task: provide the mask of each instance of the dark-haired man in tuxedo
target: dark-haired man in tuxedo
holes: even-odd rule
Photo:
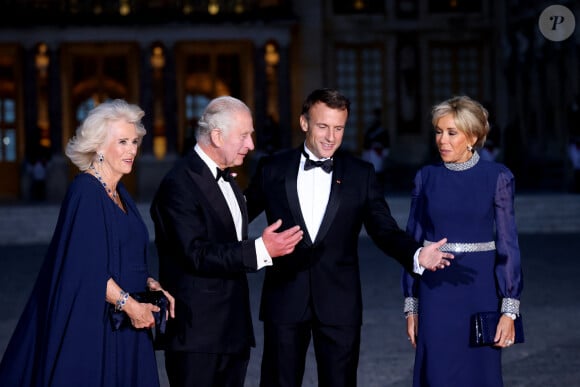
[[[273,265],[267,268],[263,285],[259,318],[264,322],[264,346],[261,369],[261,387],[301,386],[308,346],[312,337],[317,363],[319,387],[356,387],[362,317],[362,299],[359,268],[358,241],[362,226],[381,250],[401,263],[407,270],[420,274],[424,269],[435,270],[446,268],[454,256],[438,251],[445,239],[424,248],[397,226],[384,197],[372,164],[338,150],[342,142],[350,107],[350,101],[336,89],[317,89],[304,100],[299,124],[305,135],[305,142],[297,148],[262,158],[246,192],[250,220],[265,210],[268,222],[281,218],[284,225],[298,225],[307,232],[291,254],[276,259]]]

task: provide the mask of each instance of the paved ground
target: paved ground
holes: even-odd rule
[[[566,194],[529,194],[516,196],[516,216],[520,235],[525,283],[522,304],[527,342],[504,351],[504,374],[506,387],[543,387],[580,386],[580,286],[576,283],[580,277],[580,195]],[[364,319],[358,380],[361,387],[409,387],[411,383],[413,352],[406,339],[404,321],[401,314],[402,300],[399,288],[399,266],[376,249],[363,232],[360,239],[361,270],[364,302]],[[3,307],[0,317],[0,355],[3,353],[35,279],[58,215],[58,204],[15,204],[0,206],[0,303]],[[250,288],[257,344],[253,351],[248,371],[246,387],[258,387],[263,328],[257,318],[259,295],[263,273],[249,274]],[[409,204],[408,196],[387,196],[393,215],[404,228]],[[313,355],[310,351],[303,387],[316,387],[316,373]],[[258,236],[265,224],[262,218],[250,224],[250,236]],[[148,204],[142,202],[139,206],[153,238],[153,228],[148,213]],[[158,352],[162,387],[168,386],[162,362],[163,354]],[[156,273],[157,259],[155,249],[151,244],[151,269]]]
[[[580,273],[580,261],[577,256],[580,249],[580,234],[575,233],[542,233],[522,234],[520,238],[523,260],[525,282],[522,305],[527,343],[517,345],[505,351],[503,360],[506,387],[545,387],[580,386],[580,310],[579,306],[580,288],[577,284]],[[398,286],[399,268],[394,261],[382,255],[367,237],[361,236],[360,243],[362,280],[364,295],[364,321],[359,372],[359,387],[407,387],[411,385],[413,353],[406,339],[401,311],[401,297]],[[6,244],[0,246],[0,304],[4,306],[0,319],[0,354],[3,352],[25,302],[47,246],[43,243],[22,245]],[[256,320],[255,327],[258,344],[252,353],[246,385],[250,387],[258,387],[259,364],[262,340],[262,325]],[[262,274],[250,274],[251,297],[254,318],[257,313]],[[316,374],[313,357],[310,352],[303,387],[316,386]],[[167,384],[162,364],[162,353],[158,352],[163,387]],[[151,249],[151,268],[156,272],[156,254],[152,244]]]
[[[567,193],[527,193],[516,195],[515,201],[516,219],[519,231],[525,233],[537,233],[580,232],[580,195]],[[59,208],[59,203],[20,203],[11,205],[0,205],[0,245],[15,244],[48,243],[57,220]],[[410,204],[409,195],[395,194],[387,194],[387,199],[394,217],[401,227],[405,226]],[[153,224],[149,215],[149,203],[137,203],[140,211],[148,227],[152,239],[154,235]],[[255,222],[254,229],[257,229],[261,222]]]

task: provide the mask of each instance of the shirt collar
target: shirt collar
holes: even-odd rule
[[[199,145],[200,144],[196,144],[194,147],[195,152],[196,152],[205,163],[208,167],[214,178],[217,176],[217,170],[218,166],[203,150]]]

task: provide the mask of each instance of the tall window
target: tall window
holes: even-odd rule
[[[21,51],[15,44],[0,45],[0,182],[0,198],[17,198],[20,193],[20,178],[22,171],[22,159],[26,145],[24,133],[24,126],[22,96],[22,74],[19,70],[23,68],[21,58]]]
[[[1,138],[0,151],[0,161],[7,162],[15,162],[17,158],[16,145],[17,145],[16,138],[16,107],[14,99],[9,97],[6,98],[0,97],[0,134]]]
[[[459,94],[465,94],[475,99],[482,99],[482,84],[481,86],[482,72],[481,66],[482,60],[482,52],[480,47],[476,45],[436,44],[430,48],[431,83],[431,103],[436,103]]]
[[[63,105],[64,137],[71,136],[78,125],[91,108],[108,99],[123,98],[132,103],[137,102],[138,68],[139,51],[136,45],[132,44],[73,44],[63,45],[63,57],[62,72],[65,84],[70,86],[64,88],[65,100],[71,103]],[[66,132],[67,128],[70,133]]]
[[[252,60],[253,51],[250,42],[237,42],[233,44],[222,42],[203,42],[197,41],[193,43],[184,43],[176,45],[176,58],[177,78],[185,80],[177,85],[180,111],[179,123],[180,131],[178,139],[178,149],[182,152],[188,150],[194,141],[193,137],[199,116],[208,103],[210,99],[224,95],[230,95],[240,99],[251,106],[251,87],[253,83]]]
[[[365,129],[370,125],[374,117],[373,110],[384,107],[384,68],[383,51],[381,47],[375,46],[342,46],[337,48],[336,53],[337,58],[336,63],[337,86],[351,101],[351,110],[347,125],[352,129],[345,132],[343,140],[343,147],[352,151],[360,151]]]

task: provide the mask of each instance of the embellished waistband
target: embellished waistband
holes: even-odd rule
[[[494,240],[489,242],[471,243],[446,243],[439,248],[439,251],[460,253],[465,252],[476,252],[491,251],[496,249]],[[435,242],[425,240],[423,244],[425,247]]]

